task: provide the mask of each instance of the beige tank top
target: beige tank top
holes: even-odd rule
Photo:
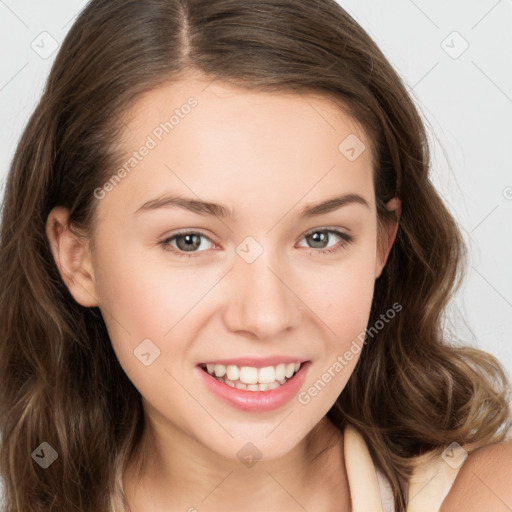
[[[394,503],[390,485],[387,479],[373,463],[367,446],[361,434],[349,424],[344,430],[344,455],[351,496],[353,512],[394,512]],[[454,481],[462,464],[449,464],[442,456],[430,461],[428,457],[421,456],[424,462],[416,465],[409,483],[409,501],[406,512],[438,512]]]

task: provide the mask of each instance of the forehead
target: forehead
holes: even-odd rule
[[[130,136],[141,132],[152,135],[159,141],[163,138],[176,140],[176,137],[165,137],[171,133],[189,137],[191,133],[200,135],[204,142],[211,140],[217,142],[231,131],[231,135],[239,134],[240,127],[246,133],[258,134],[260,141],[265,134],[281,146],[285,140],[304,142],[307,138],[312,144],[322,137],[327,143],[334,142],[325,138],[330,131],[335,143],[344,134],[353,134],[368,144],[372,143],[355,119],[347,113],[347,109],[340,99],[317,93],[295,93],[287,91],[271,92],[260,90],[249,90],[218,80],[207,80],[203,78],[187,78],[161,85],[138,97],[122,117],[124,125],[128,130],[123,138],[125,142],[137,143]],[[275,141],[276,132],[281,129],[281,136]],[[203,137],[208,130],[208,138]]]
[[[217,200],[230,206],[235,211],[245,208],[261,209],[263,200],[269,208],[275,204],[300,205],[340,193],[365,193],[370,202],[373,191],[371,142],[358,123],[330,99],[319,95],[245,90],[217,80],[211,81],[198,78],[188,78],[155,88],[137,99],[123,117],[124,129],[121,142],[121,158],[117,166],[126,170],[122,182],[115,186],[103,203],[120,202],[131,207],[132,212],[146,200],[165,191]]]

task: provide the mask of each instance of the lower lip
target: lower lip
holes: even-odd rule
[[[260,412],[274,410],[280,408],[296,396],[305,379],[306,373],[311,362],[302,363],[297,373],[284,384],[275,389],[263,391],[251,391],[243,390],[231,387],[219,381],[198,366],[197,369],[207,388],[213,393],[235,408],[245,411],[256,412]]]

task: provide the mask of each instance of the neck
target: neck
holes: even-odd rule
[[[165,435],[154,425],[146,429],[138,451],[125,473],[123,478],[127,504],[129,512],[139,512],[150,509],[155,512],[174,510],[195,511],[210,510],[262,512],[305,509],[309,512],[335,510],[339,511],[350,510],[349,488],[345,469],[342,432],[324,417],[300,443],[284,456],[270,461],[262,460],[247,468],[237,460],[229,459],[219,456],[178,430],[171,436]]]

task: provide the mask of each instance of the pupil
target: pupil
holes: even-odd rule
[[[200,237],[194,234],[186,234],[188,235],[183,235],[177,238],[177,244],[181,250],[182,249],[187,250],[192,248],[193,249],[197,249],[198,246],[199,248],[200,242]],[[181,243],[179,242],[184,240],[186,242],[183,244],[179,244]],[[194,240],[194,236],[195,238],[195,243]]]
[[[309,235],[313,240],[313,244],[319,244],[322,246],[323,243],[325,243],[326,239],[327,236],[325,232],[316,232]]]

